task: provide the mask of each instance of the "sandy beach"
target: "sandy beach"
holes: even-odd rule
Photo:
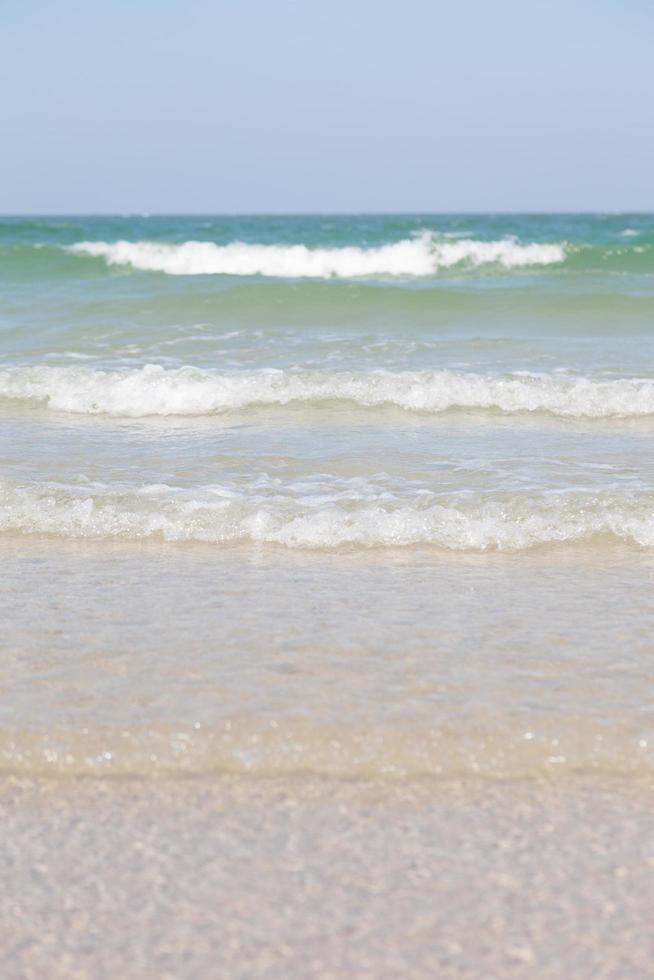
[[[43,780],[3,779],[0,798],[0,973],[8,978],[92,978],[293,977],[406,977],[645,978],[651,976],[654,947],[651,919],[654,894],[654,786],[590,781],[465,785],[426,780],[405,784],[319,780],[304,777],[288,781],[233,779],[175,781]]]

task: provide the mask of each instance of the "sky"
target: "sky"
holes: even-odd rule
[[[317,212],[594,211],[654,210],[654,3],[641,0],[328,0],[0,0],[0,213],[288,213]]]

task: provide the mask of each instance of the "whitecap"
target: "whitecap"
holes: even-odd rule
[[[565,246],[559,243],[520,243],[512,237],[493,241],[442,239],[430,232],[423,232],[415,237],[374,247],[310,247],[303,244],[251,244],[238,241],[222,246],[211,242],[189,241],[178,244],[147,241],[81,242],[67,248],[74,254],[103,258],[110,265],[129,266],[137,270],[161,272],[171,275],[205,275],[260,276],[284,278],[354,278],[384,276],[409,277],[427,277],[447,268],[498,265],[507,269],[561,263],[565,258]]]
[[[646,417],[654,414],[654,379],[624,378],[602,380],[581,376],[518,373],[505,375],[446,370],[391,372],[334,372],[311,370],[286,370],[221,371],[191,367],[167,368],[151,364],[144,367],[102,371],[80,366],[55,366],[11,367],[0,370],[0,398],[35,404],[63,412],[134,418],[153,416],[196,416],[238,411],[259,406],[314,405],[330,402],[349,402],[368,409],[394,407],[407,411],[433,414],[455,409],[510,413],[548,413],[559,417],[597,419]]]
[[[427,544],[452,551],[521,550],[544,544],[587,542],[599,537],[630,542],[646,548],[654,545],[654,494],[611,491],[592,493],[572,490],[558,493],[475,494],[442,496],[431,491],[413,492],[409,485],[390,492],[384,481],[352,481],[323,477],[320,487],[264,482],[246,489],[235,486],[210,486],[185,488],[162,485],[132,488],[123,486],[0,481],[0,531],[52,535],[65,538],[157,538],[169,541],[195,541],[218,545],[239,542],[267,543],[302,549],[331,549],[341,547],[404,547]]]

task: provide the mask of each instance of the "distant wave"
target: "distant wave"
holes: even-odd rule
[[[207,275],[260,276],[290,278],[349,278],[383,276],[424,277],[432,275],[442,268],[494,265],[510,268],[556,264],[565,261],[565,247],[558,243],[520,243],[511,237],[490,242],[467,239],[441,239],[428,231],[415,237],[376,247],[310,247],[303,245],[230,243],[226,245],[195,241],[173,244],[143,241],[81,242],[68,248],[71,253],[104,258],[109,265],[125,265],[139,270],[161,272],[173,275]]]
[[[192,541],[222,544],[248,541],[281,545],[291,548],[390,547],[429,545],[455,551],[522,550],[543,544],[585,542],[601,537],[630,542],[645,547],[654,547],[654,493],[606,490],[593,492],[567,490],[559,493],[531,492],[442,496],[428,489],[399,485],[393,489],[387,480],[345,480],[323,474],[318,487],[304,481],[287,484],[262,480],[244,489],[233,484],[186,488],[163,485],[132,487],[95,484],[64,485],[37,481],[22,483],[0,480],[0,531],[54,535],[65,538],[158,538],[170,541]]]
[[[548,413],[560,417],[598,419],[646,417],[654,414],[654,380],[632,379],[600,380],[551,374],[517,374],[503,375],[457,372],[448,370],[389,373],[263,370],[223,372],[189,367],[165,369],[155,364],[143,368],[105,371],[79,366],[61,367],[39,366],[0,369],[0,398],[45,405],[50,409],[72,413],[101,414],[131,418],[176,415],[207,415],[261,406],[283,406],[296,403],[315,404],[337,401],[351,402],[365,408],[394,407],[413,412],[438,413],[454,409],[497,411],[508,413]]]

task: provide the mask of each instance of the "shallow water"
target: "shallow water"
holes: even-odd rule
[[[8,537],[2,545],[4,587],[0,610],[5,628],[4,697],[0,715],[0,758],[6,770],[35,774],[209,775],[224,771],[266,776],[304,772],[343,776],[511,778],[595,773],[652,778],[654,767],[654,711],[651,701],[654,557],[625,548],[552,549],[509,555],[454,554],[432,549],[320,554],[250,546],[78,543]]]
[[[0,219],[0,551],[3,563],[3,703],[0,709],[0,760],[5,770],[29,773],[177,775],[231,771],[265,775],[310,772],[343,776],[518,776],[600,773],[651,778],[653,766],[652,645],[654,358],[654,217],[612,216],[217,218],[67,218]]]

